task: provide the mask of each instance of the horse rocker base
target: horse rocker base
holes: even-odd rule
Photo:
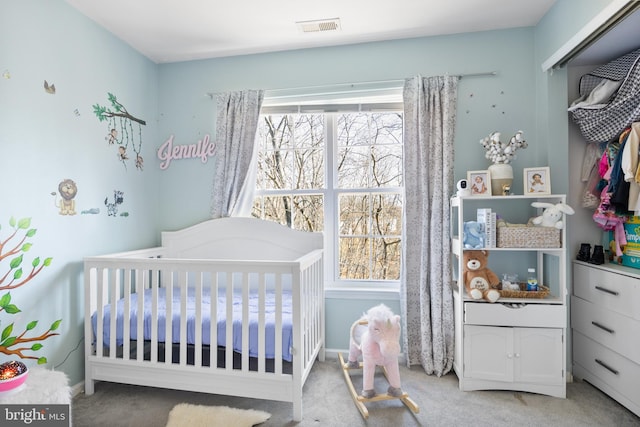
[[[370,398],[365,398],[357,393],[352,381],[351,376],[349,371],[353,369],[363,369],[363,364],[359,362],[359,368],[351,368],[348,363],[345,362],[341,353],[338,353],[340,364],[343,370],[344,376],[351,395],[354,402],[364,419],[368,419],[369,412],[364,403],[398,399],[414,413],[419,413],[419,407],[409,396],[406,392],[402,392],[399,396],[392,396],[388,394],[378,394]],[[387,381],[389,381],[386,369],[382,367],[383,374],[384,374]]]

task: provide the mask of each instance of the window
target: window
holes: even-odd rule
[[[331,113],[323,112],[272,114],[261,115],[257,133],[258,163],[256,194],[253,210],[253,216],[274,221],[298,229],[310,231],[325,231],[326,263],[331,266],[331,275],[336,283],[397,283],[400,278],[402,232],[403,187],[402,159],[403,147],[403,110],[386,108],[387,110]]]

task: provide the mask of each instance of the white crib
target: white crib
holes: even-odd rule
[[[289,402],[293,402],[293,420],[302,420],[302,390],[316,357],[324,361],[324,304],[322,235],[292,230],[276,223],[249,218],[224,218],[207,221],[179,231],[162,233],[162,247],[85,258],[85,393],[93,394],[95,381],[106,381]]]

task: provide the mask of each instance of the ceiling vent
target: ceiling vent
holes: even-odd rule
[[[330,18],[332,19],[327,19],[307,21],[303,21],[297,22],[298,27],[302,33],[312,33],[325,32],[338,31],[341,29],[340,20],[339,18]]]

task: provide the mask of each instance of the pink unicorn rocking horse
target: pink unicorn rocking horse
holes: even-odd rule
[[[400,351],[399,339],[401,330],[400,325],[400,315],[395,315],[384,303],[372,308],[351,326],[350,347],[348,363],[344,363],[341,353],[339,357],[345,377],[353,399],[364,418],[368,418],[368,412],[363,402],[395,399],[399,399],[410,409],[415,413],[419,412],[418,406],[402,391],[399,371],[398,358]],[[374,386],[375,369],[380,365],[389,384],[386,395],[377,395]],[[360,395],[357,395],[348,370],[363,368],[363,389]],[[357,360],[362,356],[362,364]]]

